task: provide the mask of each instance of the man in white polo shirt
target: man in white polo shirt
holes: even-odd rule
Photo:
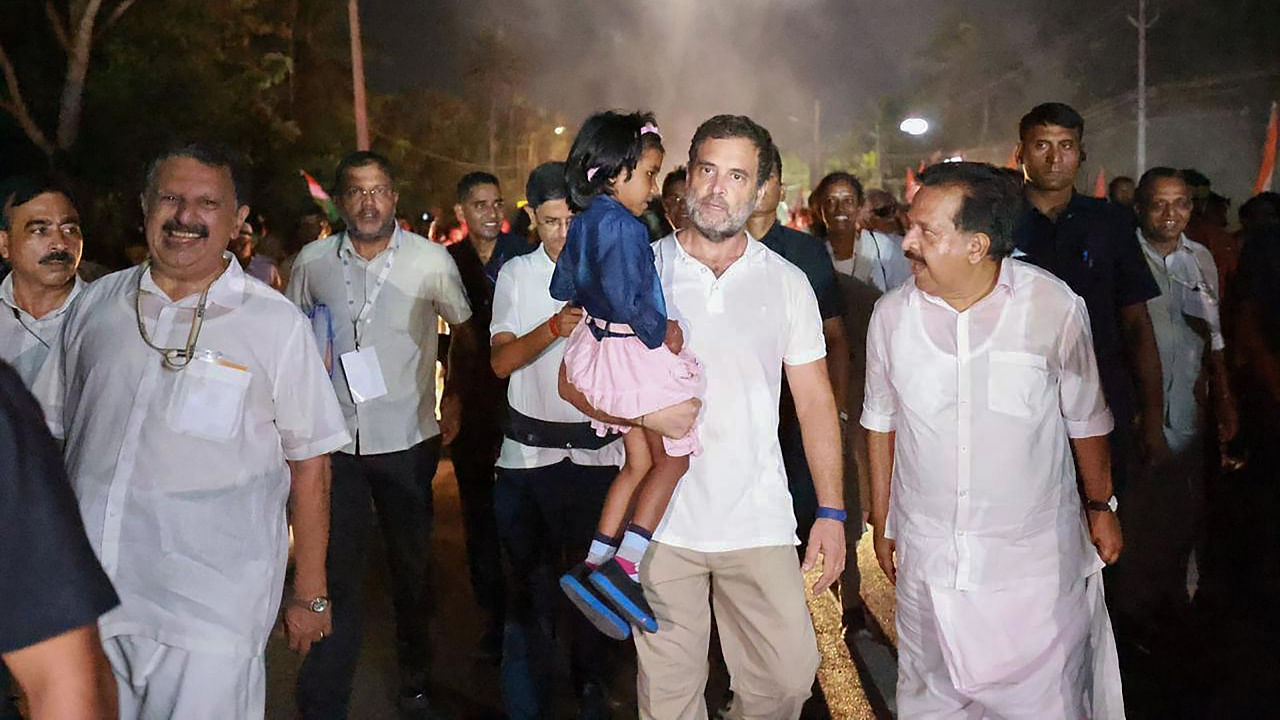
[[[59,341],[35,384],[55,436],[64,437],[67,468],[90,542],[119,595],[121,606],[100,618],[100,634],[118,686],[122,719],[260,720],[265,712],[265,648],[280,606],[289,545],[286,500],[294,532],[295,583],[286,600],[285,623],[293,647],[303,653],[332,633],[324,561],[328,531],[329,454],[349,439],[305,316],[276,292],[245,273],[226,249],[248,212],[244,175],[230,152],[193,143],[162,153],[150,166],[142,199],[145,234],[151,259],[143,265],[109,275],[89,286],[67,314]]]
[[[12,364],[29,389],[55,343],[67,310],[86,284],[76,276],[83,247],[80,219],[69,190],[48,178],[21,178],[8,188],[0,200],[0,254],[13,268],[0,283],[0,358]]]
[[[429,715],[428,679],[430,664],[428,561],[433,520],[432,485],[442,444],[450,442],[458,431],[459,398],[447,383],[437,424],[435,406],[438,316],[452,325],[451,367],[464,367],[475,358],[457,356],[474,349],[469,306],[458,269],[444,247],[397,226],[395,212],[398,196],[390,163],[377,153],[364,151],[350,154],[336,167],[334,194],[346,231],[308,244],[298,254],[285,295],[311,314],[324,304],[333,320],[333,385],[353,439],[333,455],[332,524],[327,568],[335,613],[335,634],[308,657],[298,676],[297,703],[303,720],[345,718],[362,637],[366,550],[375,512],[387,547],[396,613],[401,710],[421,716]]]
[[[691,142],[686,197],[690,224],[655,244],[655,254],[670,317],[682,324],[686,345],[703,362],[708,385],[697,428],[703,448],[676,490],[642,567],[641,581],[661,629],[637,636],[639,709],[643,718],[698,720],[708,717],[704,695],[712,605],[734,692],[729,718],[798,718],[811,689],[819,659],[795,546],[799,542],[778,439],[780,383],[784,371],[791,389],[820,508],[807,540],[806,568],[822,557],[822,576],[813,590],[820,593],[840,576],[845,556],[840,433],[833,393],[827,376],[822,323],[814,293],[802,271],[746,234],[745,226],[771,172],[773,144],[769,132],[746,117],[721,115],[702,123]],[[654,417],[645,417],[645,426],[658,427]],[[561,383],[561,393],[581,400]],[[659,431],[677,437],[681,428]]]
[[[592,430],[587,417],[560,397],[556,388],[567,336],[582,318],[583,310],[553,299],[548,288],[572,218],[562,161],[539,165],[530,175],[526,193],[541,246],[528,254],[509,260],[500,271],[493,298],[492,365],[497,377],[511,377],[507,390],[508,420],[498,462],[495,503],[499,535],[511,574],[508,584],[507,628],[502,661],[502,688],[507,716],[514,720],[545,717],[551,710],[556,642],[543,628],[556,619],[544,613],[564,601],[547,572],[558,577],[590,542],[608,490],[623,460],[622,444],[617,436],[600,437]],[[580,700],[579,718],[608,718],[603,691],[611,675],[609,641],[592,627],[580,613],[572,612],[571,676]],[[620,638],[630,627],[615,615]]]

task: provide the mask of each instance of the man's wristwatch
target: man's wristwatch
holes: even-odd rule
[[[1093,500],[1086,497],[1085,502],[1086,509],[1093,512],[1115,512],[1119,506],[1115,496],[1111,495],[1108,500],[1104,501]]]
[[[291,602],[296,605],[306,608],[311,611],[318,614],[324,613],[329,610],[331,605],[328,597],[322,595],[309,599],[292,597]]]

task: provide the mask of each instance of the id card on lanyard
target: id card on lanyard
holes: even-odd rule
[[[358,404],[386,395],[388,391],[383,377],[375,348],[371,346],[362,345],[362,329],[369,324],[379,295],[393,267],[397,248],[394,244],[388,251],[386,261],[376,278],[372,289],[367,291],[363,303],[357,311],[352,289],[350,260],[342,255],[344,280],[356,349],[341,355],[340,358],[352,400]]]

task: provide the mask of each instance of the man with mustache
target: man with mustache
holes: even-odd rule
[[[277,292],[246,274],[227,248],[248,213],[246,175],[233,152],[193,142],[161,153],[149,166],[141,199],[149,261],[95,281],[68,312],[60,338],[36,383],[53,434],[64,438],[67,467],[91,545],[119,594],[121,605],[98,621],[103,645],[116,680],[123,719],[258,720],[265,715],[265,645],[279,612],[292,524],[295,570],[282,615],[291,647],[302,654],[333,632],[324,563],[329,527],[329,454],[349,438],[306,317]]]
[[[866,390],[861,422],[869,431],[874,547],[881,569],[896,586],[898,641],[897,710],[902,718],[1123,718],[1118,667],[1098,571],[1120,555],[1122,538],[1112,495],[1107,438],[1113,419],[1103,399],[1085,302],[1049,273],[1009,257],[1022,197],[1015,178],[990,165],[960,162],[936,164],[922,172],[904,245],[915,279],[884,295],[875,306],[868,335]]]
[[[431,649],[429,626],[431,615],[428,568],[433,521],[432,484],[442,446],[458,435],[459,398],[455,373],[447,380],[437,423],[435,384],[439,317],[452,326],[451,368],[467,368],[474,358],[457,356],[473,349],[471,312],[457,268],[444,247],[398,226],[395,213],[398,195],[391,165],[385,156],[362,150],[342,158],[335,171],[333,196],[347,229],[304,246],[295,261],[285,295],[310,314],[323,304],[331,314],[334,332],[332,385],[343,411],[351,439],[333,454],[332,519],[327,571],[334,615],[334,634],[309,655],[299,673],[296,697],[301,718],[346,718],[353,679],[361,646],[368,537],[376,515],[387,550],[395,609],[400,688],[398,702],[407,717],[428,717],[431,711],[428,690]]]
[[[635,638],[639,664],[637,696],[642,719],[699,720],[707,718],[705,692],[712,607],[735,694],[727,717],[797,719],[811,691],[818,660],[814,631],[807,609],[800,562],[794,548],[798,540],[778,436],[780,385],[784,372],[790,386],[819,505],[802,566],[807,571],[822,559],[822,575],[812,591],[823,592],[839,577],[845,561],[844,510],[839,425],[825,358],[826,350],[817,300],[803,272],[750,236],[745,228],[773,170],[774,150],[769,132],[745,116],[718,115],[700,125],[690,145],[686,199],[688,224],[654,245],[669,316],[682,324],[687,347],[703,362],[708,384],[699,424],[704,452],[693,457],[670,502],[642,567],[641,581],[661,629]],[[600,415],[562,377],[561,394],[584,411],[612,424],[638,422]],[[650,426],[669,437],[683,437],[694,419],[662,426],[650,415]]]
[[[1034,108],[1020,120],[1017,156],[1025,176],[1025,204],[1015,232],[1017,254],[1054,274],[1086,300],[1104,395],[1116,421],[1110,437],[1113,479],[1117,493],[1123,493],[1133,457],[1134,385],[1139,392],[1140,448],[1148,463],[1167,461],[1169,449],[1161,430],[1163,405],[1160,361],[1146,301],[1160,294],[1135,240],[1133,216],[1102,200],[1075,193],[1074,183],[1086,156],[1083,144],[1084,120],[1073,108],[1061,103],[1046,103]]]
[[[57,338],[68,309],[86,285],[77,277],[77,270],[83,248],[83,239],[78,212],[69,189],[49,178],[26,177],[18,179],[0,201],[0,254],[13,268],[0,283],[0,358],[12,364],[28,387],[32,386]]]

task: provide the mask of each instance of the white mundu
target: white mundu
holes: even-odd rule
[[[13,293],[13,276],[11,272],[0,281],[0,358],[13,366],[28,388],[32,387],[52,347],[56,343],[66,312],[87,285],[79,277],[75,277],[73,286],[62,305],[38,319],[19,307]]]
[[[211,284],[195,344],[197,357],[182,371],[164,366],[161,354],[145,343],[138,324],[160,348],[181,348],[188,343],[200,295],[174,302],[156,286],[147,267],[136,267],[110,275],[89,286],[65,319],[60,353],[53,353],[36,385],[55,436],[64,436],[67,467],[91,544],[120,596],[121,606],[100,618],[100,632],[111,654],[126,646],[110,640],[134,638],[157,642],[157,664],[164,647],[195,655],[219,655],[228,674],[245,670],[254,678],[280,604],[288,550],[286,503],[292,483],[288,461],[310,459],[336,450],[348,441],[345,425],[306,318],[286,298],[245,273],[228,253],[227,269]],[[213,687],[226,678],[206,677],[201,683]]]
[[[1069,439],[1108,435],[1114,422],[1102,397],[1085,304],[1058,279],[1021,261],[1005,259],[992,292],[962,313],[910,282],[885,295],[876,305],[868,336],[866,388],[861,423],[872,432],[896,432],[886,537],[896,541],[900,640],[899,712],[907,716],[951,717],[945,711],[970,698],[993,708],[1021,707],[1017,717],[1070,717],[1091,702],[1096,712],[1102,699],[1119,698],[1118,667],[1113,674],[1114,648],[1097,574],[1103,565],[1090,541],[1077,484]],[[1089,662],[1106,675],[1086,682]],[[1096,717],[1116,718],[1117,703]]]

